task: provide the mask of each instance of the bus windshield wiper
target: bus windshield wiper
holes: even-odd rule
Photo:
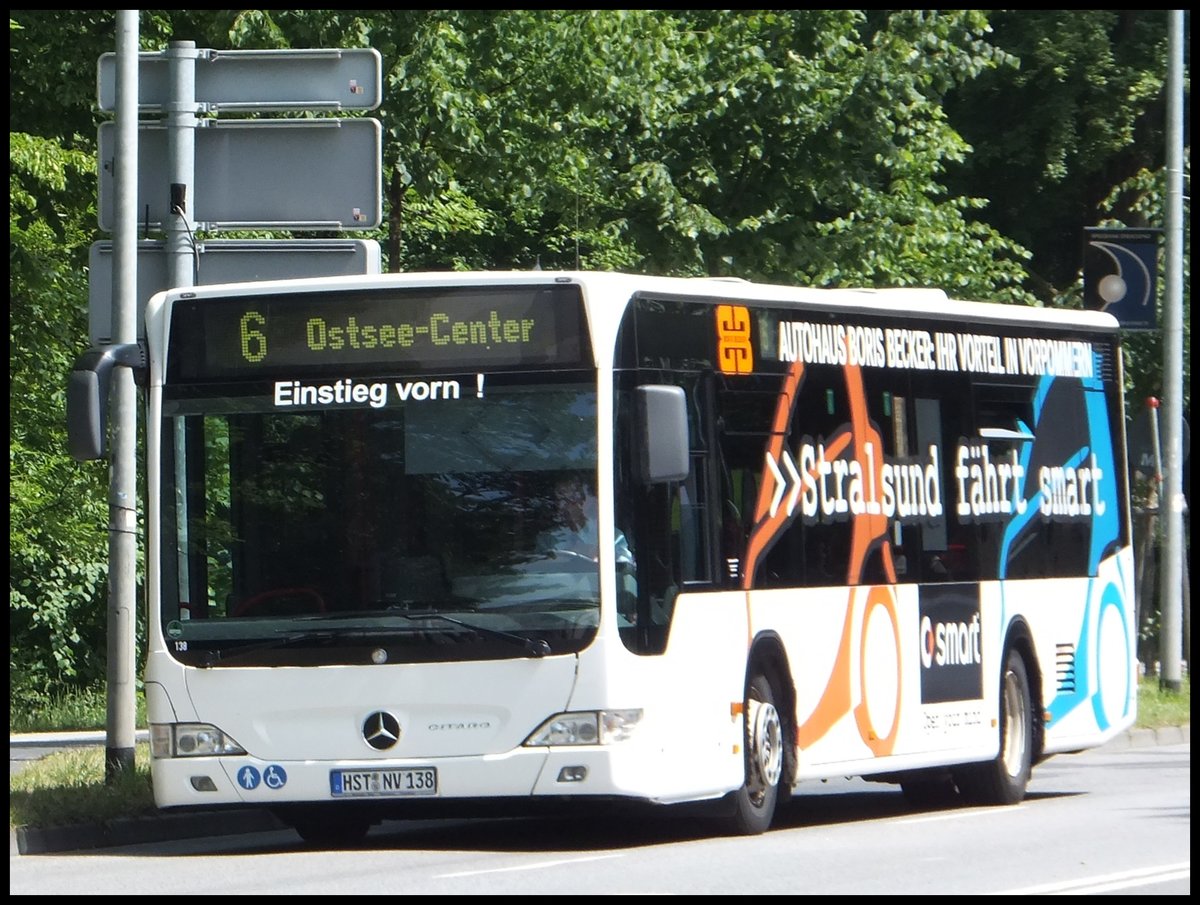
[[[204,652],[202,667],[210,667],[251,654],[301,643],[317,641],[326,642],[338,639],[387,636],[396,634],[396,629],[379,626],[345,629],[316,629],[298,630],[280,629],[277,637],[243,645],[227,651],[210,649]],[[496,638],[519,647],[531,656],[540,658],[552,652],[549,644],[543,639],[529,637],[476,625],[443,614],[428,610],[403,612],[393,609],[388,615],[398,615],[410,621],[433,619],[451,623],[484,636]]]
[[[501,630],[484,627],[448,616],[442,613],[430,610],[416,611],[406,611],[392,610],[393,613],[407,619],[415,621],[426,619],[436,619],[453,624],[489,637],[497,638],[520,647],[531,656],[539,658],[551,653],[551,648],[546,640],[539,638],[532,638]]]
[[[259,642],[246,644],[227,651],[210,649],[205,651],[202,667],[210,667],[238,657],[267,650],[290,646],[297,643],[319,641],[326,642],[338,639],[367,638],[397,635],[396,629],[379,627],[344,629],[309,629],[303,630],[279,629],[277,637],[265,639]]]
[[[301,642],[319,640],[329,640],[342,633],[336,633],[330,630],[282,630],[281,634],[277,637],[240,646],[232,650],[209,649],[204,651],[202,667],[212,667],[221,662],[261,651],[288,646]]]

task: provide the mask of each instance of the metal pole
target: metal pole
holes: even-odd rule
[[[198,53],[193,41],[175,41],[170,43],[167,54],[171,92],[166,108],[169,186],[171,215],[166,224],[166,250],[168,266],[168,282],[170,287],[189,287],[194,285],[194,242],[192,213],[196,209],[193,194],[195,158],[195,131],[199,124],[195,94],[195,72]]]
[[[1182,252],[1183,244],[1182,181],[1183,10],[1170,10],[1169,15],[1169,49],[1167,91],[1168,121],[1167,125],[1166,268],[1164,351],[1165,449],[1166,454],[1164,507],[1166,546],[1161,588],[1162,608],[1162,629],[1160,685],[1167,690],[1180,691],[1182,687],[1181,659],[1182,643],[1182,530],[1185,502],[1182,490]]]
[[[1152,447],[1155,471],[1154,480],[1156,500],[1161,496],[1163,481],[1163,467],[1159,415],[1160,401],[1152,396],[1147,398],[1147,403],[1151,428]]]
[[[170,211],[165,230],[165,249],[167,264],[168,287],[189,287],[195,285],[195,240],[190,212],[195,210],[194,185],[195,150],[195,131],[199,123],[195,98],[195,67],[198,54],[193,41],[175,41],[168,46],[167,55],[171,91],[166,106]],[[189,516],[187,505],[188,498],[186,448],[184,419],[176,418],[172,433],[164,435],[163,441],[174,443],[175,481],[177,510],[178,550],[184,551]],[[189,558],[181,552],[178,558],[178,581],[186,600],[191,601],[191,578],[189,572]]]
[[[113,784],[123,772],[134,769],[136,718],[136,624],[137,602],[136,562],[137,544],[137,399],[132,370],[123,366],[113,370],[111,393],[111,454],[109,505],[109,590],[107,632],[107,695],[105,769],[106,784]],[[112,318],[115,343],[137,342],[136,299],[137,164],[138,150],[138,10],[117,11],[117,135],[114,165],[115,204],[114,211]]]

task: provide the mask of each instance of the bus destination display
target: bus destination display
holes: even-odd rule
[[[334,294],[247,295],[238,297],[178,300],[172,307],[167,379],[171,381],[215,380],[288,374],[447,368],[554,366],[580,366],[584,361],[582,301],[577,286],[468,289],[367,290]]]

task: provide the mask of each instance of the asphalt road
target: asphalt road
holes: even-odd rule
[[[149,817],[114,820],[103,823],[51,828],[21,828],[10,831],[10,854],[38,854],[206,836],[270,831],[284,828],[278,820],[261,809],[229,809],[217,811],[171,812]],[[103,746],[105,739],[103,731],[41,734],[10,735],[10,778],[30,762],[64,748],[82,746]],[[1180,727],[1129,730],[1104,747],[1109,750],[1169,744],[1190,743],[1190,724]],[[146,741],[145,730],[137,734],[137,741]]]

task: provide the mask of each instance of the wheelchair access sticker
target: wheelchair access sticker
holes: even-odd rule
[[[281,766],[272,764],[266,767],[261,774],[255,766],[247,765],[241,768],[237,775],[238,784],[245,790],[255,790],[261,782],[267,789],[277,790],[286,786],[287,778],[286,772]]]

